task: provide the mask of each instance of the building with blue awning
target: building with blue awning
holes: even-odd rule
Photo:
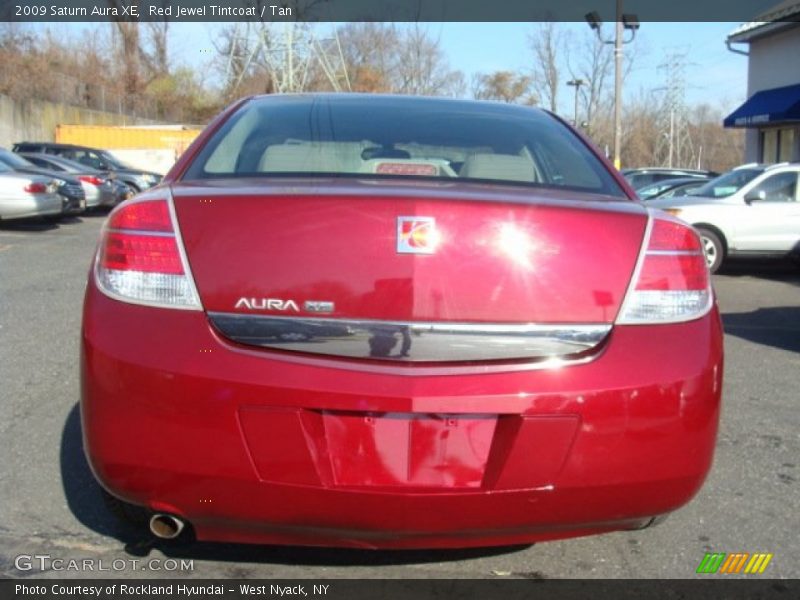
[[[800,83],[796,84],[757,92],[731,114],[724,119],[724,127],[761,127],[771,124],[779,124],[800,123]]]
[[[748,55],[748,99],[724,119],[724,127],[746,128],[744,161],[770,163],[788,161],[800,161],[800,0],[788,0],[777,5],[751,22],[741,25],[727,37],[729,50]],[[747,44],[747,51],[743,50],[735,44]]]

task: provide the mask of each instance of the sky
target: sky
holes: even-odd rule
[[[636,94],[641,91],[665,86],[666,71],[658,68],[670,54],[686,54],[686,102],[691,105],[703,102],[730,112],[746,99],[747,71],[747,57],[728,51],[725,45],[726,36],[740,23],[643,23],[634,40],[623,48],[634,57],[632,70],[626,81],[624,94]],[[504,70],[524,70],[530,68],[530,53],[527,40],[529,33],[536,30],[536,23],[431,23],[426,26],[430,34],[438,38],[452,68],[463,71],[469,80],[472,74]],[[206,57],[217,25],[212,23],[174,25],[173,51],[190,64],[196,65]],[[560,28],[576,37],[584,34],[588,27],[585,23],[562,23]],[[566,111],[571,105],[572,88],[565,87],[561,100]],[[611,36],[613,24],[606,23],[604,35]]]
[[[685,97],[688,105],[707,103],[726,112],[732,111],[746,99],[747,73],[747,57],[727,51],[725,38],[739,23],[663,23],[644,22],[632,42],[624,47],[624,52],[634,57],[632,70],[625,81],[622,100],[646,93],[660,94],[652,91],[666,86],[666,70],[659,68],[668,56],[677,53],[686,55],[685,80]],[[537,23],[430,23],[425,26],[431,35],[438,38],[452,68],[464,71],[468,82],[474,73],[486,73],[498,70],[525,70],[531,67],[531,55],[526,38],[537,28]],[[172,23],[170,52],[179,62],[209,72],[208,63],[213,52],[212,40],[221,26],[215,23]],[[566,86],[568,76],[564,76],[564,87],[560,94],[559,112],[571,115],[574,90]],[[588,25],[582,23],[560,23],[558,27],[574,39],[588,31]],[[51,25],[51,29],[58,31],[62,28],[73,33],[94,24]],[[604,36],[612,36],[613,23],[605,23]]]
[[[747,57],[728,51],[725,45],[726,36],[740,23],[643,23],[634,40],[622,50],[634,56],[632,71],[626,80],[623,93],[633,93],[665,86],[666,71],[657,67],[664,63],[667,56],[675,53],[686,54],[686,100],[690,105],[702,102],[732,110],[746,99],[747,71]],[[527,44],[528,33],[536,30],[536,23],[451,23],[447,24],[431,24],[431,31],[441,30],[441,42],[453,66],[466,72],[490,72],[495,70],[522,69],[530,66],[530,54]],[[565,23],[560,27],[576,36],[589,28],[586,23]],[[562,93],[562,100],[571,100],[572,88],[565,88],[567,93]],[[604,36],[612,36],[613,24],[606,24]]]

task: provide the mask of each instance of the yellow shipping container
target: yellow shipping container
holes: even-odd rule
[[[134,127],[82,125],[57,125],[56,130],[56,142],[86,146],[109,150],[119,149],[142,150],[173,150],[176,155],[180,155],[202,130],[179,127]]]

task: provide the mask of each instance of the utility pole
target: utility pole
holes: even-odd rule
[[[615,21],[615,33],[613,39],[604,39],[602,35],[602,20],[596,11],[585,14],[585,19],[592,30],[594,30],[601,42],[614,45],[615,73],[614,114],[614,166],[619,170],[621,166],[621,116],[622,94],[622,77],[623,45],[631,42],[635,37],[636,32],[639,28],[640,24],[635,14],[623,14],[623,0],[616,0]],[[628,39],[624,39],[624,30],[628,30],[632,33]]]
[[[615,28],[614,47],[615,71],[614,112],[614,166],[619,170],[621,167],[621,116],[622,94],[622,68],[623,48],[622,44],[623,32],[623,24],[621,20],[622,12],[622,0],[616,0]]]
[[[584,80],[576,78],[569,81],[568,80],[567,85],[575,88],[574,93],[574,120],[573,122],[576,128],[579,127],[578,112],[578,100],[579,90],[580,86],[584,85]]]

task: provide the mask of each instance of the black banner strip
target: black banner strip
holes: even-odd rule
[[[494,599],[513,600],[568,600],[590,598],[613,598],[617,600],[649,599],[692,600],[699,598],[733,600],[757,598],[761,600],[786,600],[798,598],[800,587],[798,580],[776,580],[732,577],[714,579],[681,580],[545,580],[505,579],[483,580],[367,580],[360,579],[334,580],[126,580],[0,580],[0,596],[5,600],[15,599],[58,600],[74,599],[135,600],[215,599],[228,600],[263,598],[277,599],[358,600]]]
[[[161,21],[180,22],[214,22],[237,21],[283,22],[298,21],[340,22],[349,21],[435,22],[500,22],[583,21],[587,13],[596,12],[605,21],[616,20],[616,0],[427,0],[87,0],[0,0],[0,21],[23,22],[99,22],[115,20],[133,22]],[[641,22],[701,22],[769,20],[798,20],[798,15],[786,10],[776,10],[777,0],[682,0],[624,0],[622,13],[636,15]]]

